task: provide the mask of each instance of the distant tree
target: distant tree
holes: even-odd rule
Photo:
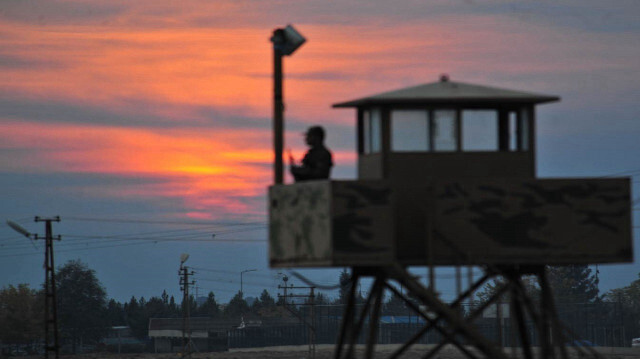
[[[339,295],[336,299],[334,304],[347,304],[349,294],[353,285],[352,275],[348,271],[346,268],[340,273],[339,282],[340,287],[339,290]],[[363,298],[361,290],[357,289],[355,295],[355,300],[357,304],[365,303],[365,299]]]
[[[108,323],[106,319],[106,292],[95,275],[95,271],[90,269],[79,260],[70,260],[58,269],[57,278],[57,288],[58,318],[61,332],[71,339],[73,353],[76,353],[76,344],[86,340],[99,340],[105,332]]]
[[[274,316],[277,311],[277,305],[275,300],[269,293],[265,288],[262,292],[259,298],[254,301],[251,306],[251,312],[256,315],[269,317]]]
[[[390,295],[388,301],[384,302],[383,309],[383,313],[390,315],[401,315],[406,314],[407,311],[406,306],[403,300],[395,294],[391,293],[393,295]]]
[[[238,292],[230,301],[226,307],[225,306],[224,315],[227,317],[234,318],[238,318],[245,313],[249,312],[249,306],[243,298],[241,292]]]
[[[568,266],[552,266],[548,267],[548,279],[556,301],[560,303],[589,303],[601,299],[598,295],[598,280],[587,265],[570,265]]]
[[[638,279],[632,282],[627,286],[611,290],[604,295],[604,301],[613,303],[623,313],[622,318],[622,323],[624,327],[627,341],[631,338],[640,337],[640,273],[638,273]]]
[[[324,294],[320,292],[319,292],[315,295],[314,302],[315,300],[315,304],[321,305],[325,305],[330,303],[330,301],[328,297]]]
[[[139,310],[139,306],[138,302],[135,297],[136,296],[132,296],[128,303],[124,303],[124,310],[126,314],[128,321],[128,317],[135,313]]]
[[[0,290],[0,339],[3,343],[26,344],[42,338],[44,334],[42,325],[44,316],[43,309],[43,299],[36,290],[30,289],[27,284],[20,284],[16,287],[10,285]]]
[[[167,317],[168,307],[163,301],[162,297],[152,297],[145,303],[145,312],[148,318],[163,318]]]
[[[346,304],[348,300],[349,293],[351,290],[353,284],[351,279],[351,275],[345,267],[340,274],[339,279],[340,288],[339,289],[339,296],[337,299],[337,304]]]
[[[121,326],[126,324],[126,319],[124,310],[124,306],[120,303],[113,299],[108,301],[106,313],[107,321],[109,326]]]
[[[141,340],[148,336],[148,327],[150,318],[174,318],[182,316],[181,308],[176,305],[174,297],[167,294],[165,289],[160,297],[152,297],[147,300],[143,297],[136,299],[134,295],[125,305],[119,304],[124,318],[124,323],[130,327],[134,335]],[[193,309],[196,305],[193,296],[190,301]],[[109,303],[109,311],[112,311],[111,307],[114,307],[113,311],[117,310],[116,306]],[[197,315],[196,311],[192,311],[191,315]]]
[[[266,289],[264,289],[259,298],[260,305],[263,307],[271,307],[275,306],[275,300],[269,293]]]
[[[140,301],[136,300],[135,296],[132,296],[129,302],[124,304],[124,310],[126,314],[126,320],[128,325],[131,329],[133,333],[137,338],[142,339],[146,337],[148,333],[148,316],[145,308],[140,306]]]
[[[497,277],[488,282],[479,290],[475,292],[476,304],[482,304],[489,300],[489,298],[493,297],[497,290],[505,285],[505,280],[501,277]],[[526,291],[536,302],[540,291],[537,277],[530,275],[528,276],[522,276],[520,280]],[[510,300],[510,296],[509,292],[504,293],[500,299],[502,302],[506,302]]]
[[[209,292],[207,299],[197,310],[198,315],[205,316],[212,318],[218,317],[220,313],[220,310],[215,298],[214,292]]]
[[[169,300],[169,304],[168,309],[169,309],[169,313],[171,313],[170,317],[175,317],[179,315],[179,310],[174,298],[174,296],[171,296]]]
[[[505,282],[503,278],[499,277],[487,282],[474,294],[476,299],[478,303],[484,303],[494,296],[498,289],[503,286]],[[503,296],[500,300],[504,300],[506,297]]]
[[[481,289],[474,293],[473,307],[477,308],[493,298],[497,291],[504,286],[505,280],[501,277],[497,277],[486,283],[485,283]],[[537,277],[533,276],[522,276],[520,279],[526,291],[532,300],[533,303],[538,303],[539,299],[540,291]],[[498,301],[505,303],[509,303],[511,300],[511,295],[509,291],[507,291],[498,298]],[[465,307],[461,307],[461,311],[467,315],[471,313],[472,308]],[[495,302],[492,305],[495,311]]]
[[[195,298],[193,295],[189,295],[189,296],[186,303],[184,303],[184,299],[180,307],[180,316],[182,316],[184,312],[185,306],[185,305],[189,305],[189,310],[190,316],[196,315],[197,313],[198,306]]]
[[[161,296],[162,301],[165,306],[168,306],[169,304],[169,297],[166,291],[167,290],[163,290],[163,292]]]
[[[626,307],[630,309],[634,312],[640,314],[640,273],[638,273],[638,279],[630,283],[630,285],[621,288],[613,289],[606,293],[604,297],[607,301],[616,302],[620,302]]]

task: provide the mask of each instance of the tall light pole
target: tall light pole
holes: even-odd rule
[[[240,293],[242,299],[243,297],[243,275],[244,273],[257,271],[257,269],[250,269],[248,270],[244,270],[240,272],[241,280],[241,284]]]
[[[55,274],[53,244],[53,240],[61,240],[59,235],[54,237],[52,233],[52,222],[60,222],[60,217],[58,216],[51,218],[42,218],[35,216],[35,222],[45,222],[45,237],[40,237],[36,234],[32,234],[14,222],[8,220],[7,223],[12,229],[30,239],[45,239],[45,261],[44,265],[45,271],[45,299],[44,314],[45,318],[44,322],[45,326],[45,351],[44,355],[45,359],[49,359],[49,351],[54,355],[55,359],[59,359],[59,347],[57,317],[57,303]]]
[[[183,292],[182,308],[183,312],[183,321],[182,338],[183,342],[182,357],[186,356],[190,357],[192,348],[190,324],[190,307],[189,286],[195,284],[195,281],[189,282],[189,276],[194,274],[193,270],[190,273],[188,267],[183,264],[189,259],[189,255],[185,253],[180,256],[180,268],[179,272],[180,280],[180,288]]]
[[[270,40],[273,44],[274,56],[274,118],[273,122],[275,159],[274,170],[274,184],[283,184],[284,170],[282,154],[283,153],[284,119],[283,84],[282,59],[283,55],[290,55],[307,40],[290,25],[288,25],[284,28],[278,28],[273,31],[273,35]]]
[[[287,286],[288,276],[283,273],[279,272],[278,271],[278,275],[282,275],[282,279],[284,284],[282,287],[284,290],[284,304],[286,307],[287,303]],[[282,286],[278,285],[278,289],[282,288],[280,287]]]

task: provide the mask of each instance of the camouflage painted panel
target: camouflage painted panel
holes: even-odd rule
[[[393,242],[393,212],[391,191],[388,184],[380,181],[312,181],[283,186],[272,186],[269,193],[270,197],[270,266],[282,267],[313,266],[317,267],[338,266],[368,266],[392,262],[395,258]]]
[[[269,190],[269,202],[270,226],[269,230],[270,256],[271,266],[289,267],[291,263],[299,266],[318,265],[328,265],[331,261],[331,232],[330,211],[331,181],[311,181],[289,185],[272,186]]]
[[[336,265],[363,266],[390,263],[395,259],[393,240],[393,219],[392,192],[387,182],[379,181],[335,181],[333,197],[333,230],[334,256],[336,260]]]
[[[632,261],[630,192],[628,179],[552,179],[544,180],[462,181],[436,184],[435,192],[436,206],[433,239],[452,249],[467,262],[482,263],[599,263]]]

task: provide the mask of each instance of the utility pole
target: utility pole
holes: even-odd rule
[[[461,267],[460,265],[456,265],[455,268],[455,275],[456,281],[455,279],[456,285],[456,296],[459,297],[462,292],[462,280]]]
[[[187,266],[183,266],[184,260],[181,264],[179,272],[180,280],[180,289],[183,293],[182,310],[183,308],[183,320],[182,337],[183,343],[182,356],[190,357],[191,355],[192,348],[190,325],[189,321],[190,319],[190,309],[189,286],[194,285],[196,281],[189,281],[189,276],[194,274],[194,272],[189,270]]]
[[[315,345],[316,343],[316,337],[315,322],[316,324],[315,315],[315,292],[314,294],[315,287],[310,287],[310,293],[309,297],[311,312],[311,325],[309,328],[310,340],[311,344],[310,353],[310,358],[315,359],[315,355],[316,349]]]
[[[44,309],[45,313],[45,359],[48,359],[51,351],[54,355],[55,359],[59,359],[59,345],[57,319],[57,303],[53,244],[53,240],[61,240],[60,236],[54,237],[52,233],[52,222],[60,222],[60,217],[58,216],[51,218],[43,218],[36,216],[34,222],[45,222],[45,237],[41,238],[36,234],[34,239],[45,239],[45,260],[44,264],[45,270],[45,305]]]
[[[288,276],[284,275],[283,276],[282,281],[283,279],[284,285],[282,286],[278,285],[278,289],[284,288],[284,295],[282,296],[284,299],[284,305],[286,308],[287,304],[287,286]],[[280,297],[279,293],[278,296],[279,297]],[[279,274],[281,274],[280,272]]]
[[[474,279],[473,276],[473,267],[468,265],[467,270],[467,274],[468,288],[472,288]],[[473,309],[474,299],[474,292],[472,291],[469,296],[469,312],[470,314]]]
[[[44,264],[45,272],[45,304],[44,308],[45,340],[45,359],[49,359],[49,352],[54,352],[55,359],[59,359],[59,346],[57,320],[57,304],[53,244],[53,240],[62,240],[59,235],[54,237],[52,233],[52,222],[60,222],[60,217],[58,216],[51,218],[43,218],[36,216],[34,222],[45,222],[45,237],[43,238],[31,233],[13,221],[7,220],[7,223],[12,229],[30,239],[36,240],[41,239],[45,239],[45,260]]]
[[[274,99],[273,127],[274,135],[274,150],[275,154],[274,169],[274,184],[283,184],[284,176],[284,168],[282,155],[283,151],[284,137],[284,115],[282,58],[286,55],[290,55],[306,41],[304,37],[300,34],[290,25],[284,28],[278,28],[273,31],[273,35],[270,40],[273,44],[273,61]]]
[[[279,293],[277,298],[284,297],[284,307],[290,312],[300,319],[301,322],[306,325],[309,331],[309,357],[313,359],[315,358],[316,348],[315,309],[315,286],[293,286],[293,284],[287,287],[286,283],[289,277],[284,276],[283,279],[286,285],[277,287],[284,290],[284,294],[282,297]],[[299,313],[288,307],[287,302],[287,297],[296,298],[307,298],[306,303],[299,305],[306,305],[310,306],[310,321],[306,321]],[[287,294],[287,289],[309,289],[309,294],[305,295]]]

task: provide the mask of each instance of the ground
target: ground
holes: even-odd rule
[[[289,346],[287,347],[277,347],[242,349],[233,349],[227,352],[213,353],[194,353],[191,359],[252,359],[256,358],[306,359],[311,358],[307,346]],[[136,354],[99,354],[94,353],[79,355],[61,355],[61,359],[176,359],[180,358],[179,354],[156,354],[150,353]],[[640,348],[601,348],[596,348],[602,357],[606,359],[640,359]],[[451,345],[447,345],[433,358],[446,359],[459,359],[466,358],[460,351]],[[434,345],[415,345],[400,358],[413,359],[422,358],[426,351]],[[315,359],[323,359],[334,358],[334,345],[317,345]],[[400,345],[378,345],[376,349],[375,358],[387,358]],[[569,355],[570,359],[579,358],[593,358],[593,356],[582,356],[569,347]],[[364,347],[358,347],[356,358],[364,358]],[[21,357],[25,359],[42,359],[39,357]],[[506,349],[508,356],[512,358],[510,350]],[[514,358],[523,358],[520,354]]]

